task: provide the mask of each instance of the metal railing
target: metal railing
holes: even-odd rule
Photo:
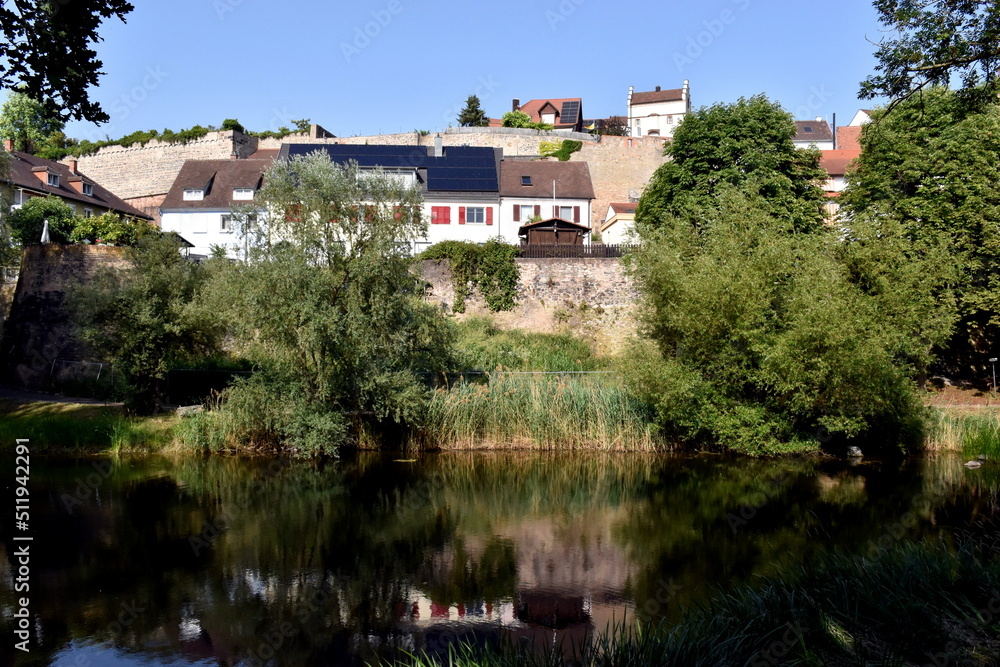
[[[535,244],[526,244],[519,247],[521,258],[618,258],[631,251],[639,248],[639,244],[601,244],[579,245]]]

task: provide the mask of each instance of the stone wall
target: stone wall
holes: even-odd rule
[[[456,317],[490,315],[501,327],[520,328],[542,333],[569,332],[589,342],[601,353],[613,354],[621,350],[636,330],[636,310],[639,294],[618,259],[575,258],[517,259],[521,275],[516,307],[513,311],[490,314],[481,296],[476,292],[466,301],[466,312]],[[426,299],[446,312],[451,312],[454,301],[454,290],[451,271],[446,261],[424,261],[420,272],[427,283]]]
[[[103,246],[62,245],[30,246],[24,250],[21,269],[9,316],[4,323],[0,352],[0,375],[4,382],[36,390],[48,390],[53,362],[57,360],[89,360],[90,352],[77,338],[68,317],[66,306],[66,295],[69,288],[88,282],[100,266],[122,267],[126,264],[123,248]]]

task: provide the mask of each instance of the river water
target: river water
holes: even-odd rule
[[[706,600],[716,591],[754,583],[789,566],[809,565],[831,548],[860,554],[905,540],[955,541],[956,535],[997,514],[1000,466],[989,464],[972,471],[952,456],[856,464],[814,458],[766,461],[704,456],[505,454],[425,454],[414,460],[372,454],[325,462],[267,459],[208,458],[32,459],[29,598],[32,633],[31,653],[14,650],[18,569],[9,518],[0,550],[1,663],[31,665],[361,665],[401,650],[441,652],[458,639],[479,641],[499,637],[543,646],[577,643],[615,623],[678,618],[681,609]]]

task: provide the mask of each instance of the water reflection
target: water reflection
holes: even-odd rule
[[[571,645],[623,618],[670,619],[718,589],[741,585],[790,565],[809,564],[830,548],[862,552],[903,539],[954,539],[955,530],[996,514],[1000,474],[993,465],[969,472],[952,457],[854,466],[814,459],[753,461],[708,457],[671,457],[448,454],[403,463],[379,455],[326,463],[277,460],[199,459],[130,459],[107,462],[48,460],[33,469],[31,609],[40,645],[28,656],[12,650],[9,640],[0,650],[4,664],[226,664],[351,664],[403,649],[442,652],[458,638],[496,639]],[[13,542],[4,541],[0,570],[0,598],[5,636],[11,637],[14,602]]]

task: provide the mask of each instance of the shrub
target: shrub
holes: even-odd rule
[[[520,271],[514,259],[518,256],[518,250],[515,246],[492,239],[483,245],[462,241],[446,241],[435,244],[421,253],[417,259],[432,260],[448,260],[451,267],[455,298],[452,308],[454,312],[463,312],[472,287],[478,287],[489,309],[494,312],[513,309],[520,280]]]
[[[75,213],[72,207],[59,197],[32,197],[10,215],[9,220],[12,238],[21,245],[40,244],[45,220],[49,221],[49,236],[52,243],[68,243],[75,223]]]

